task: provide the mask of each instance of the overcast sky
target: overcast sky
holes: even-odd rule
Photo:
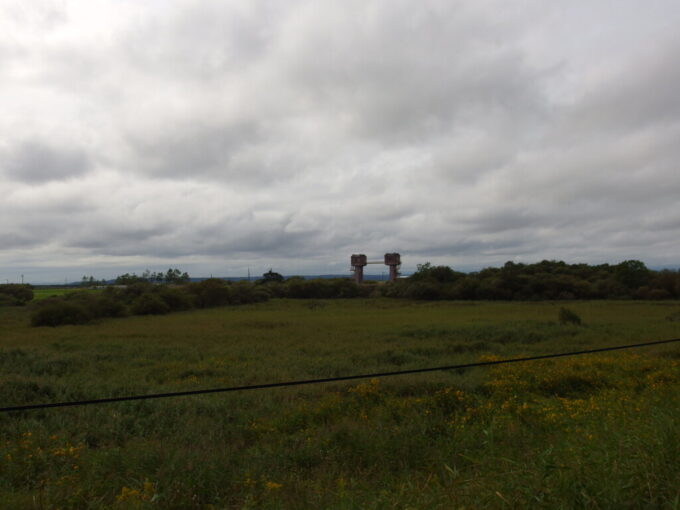
[[[466,271],[513,261],[532,262],[548,259],[594,263],[639,259],[653,267],[680,267],[680,3],[674,0],[492,1],[277,1],[0,0],[0,280],[50,282],[178,267],[194,276],[259,274],[271,268],[284,274],[347,273],[352,252],[380,259],[385,252],[400,251],[406,273],[427,260]]]

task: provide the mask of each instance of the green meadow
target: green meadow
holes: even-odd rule
[[[0,509],[462,509],[487,508],[680,509],[680,343],[664,346],[486,368],[284,388],[0,414]],[[676,301],[470,302],[425,302],[378,298],[342,300],[273,299],[265,303],[197,310],[161,316],[134,316],[77,326],[31,327],[26,307],[0,307],[0,405],[5,406],[220,387],[408,369],[600,347],[680,337],[680,303]],[[567,307],[581,319],[581,325],[559,323],[560,308]]]

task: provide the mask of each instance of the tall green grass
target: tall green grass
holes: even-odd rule
[[[483,369],[272,390],[4,414],[0,415],[0,508],[480,508],[678,508],[680,497],[680,436],[680,347],[672,345],[639,351]],[[553,352],[680,336],[678,302],[569,302],[568,307],[583,320],[580,326],[558,321],[562,303],[423,303],[376,299],[343,301],[274,300],[254,305],[183,312],[171,315],[106,319],[90,325],[32,329],[23,308],[0,308],[0,400],[7,405],[247,384],[469,362],[489,358]]]

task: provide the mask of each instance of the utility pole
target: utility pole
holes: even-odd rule
[[[25,275],[21,274],[21,282],[23,286],[24,283],[24,276]]]

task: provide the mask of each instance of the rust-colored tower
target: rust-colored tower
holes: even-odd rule
[[[400,253],[386,253],[384,256],[384,264],[389,266],[389,280],[394,282],[397,278],[398,272],[398,268],[401,264],[400,257]]]
[[[363,269],[367,264],[367,258],[365,254],[352,254],[351,257],[351,265],[354,272],[354,276],[355,282],[359,284],[363,282]]]
[[[369,264],[384,264],[389,266],[389,277],[390,281],[396,281],[398,273],[398,268],[401,264],[400,255],[399,253],[385,253],[383,261],[368,261],[365,254],[355,254],[351,255],[351,263],[352,269],[356,283],[363,283],[363,275],[364,267]]]

